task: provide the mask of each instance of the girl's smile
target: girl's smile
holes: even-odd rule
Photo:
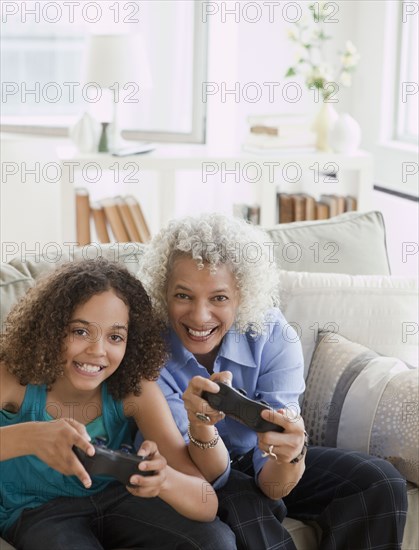
[[[94,365],[87,363],[83,363],[73,362],[73,363],[75,367],[81,374],[89,376],[93,376],[97,374],[107,366],[105,365]]]
[[[65,361],[63,381],[66,385],[70,384],[75,390],[93,390],[114,373],[119,366],[125,354],[128,333],[129,311],[127,305],[117,296],[112,289],[93,296],[85,303],[75,308],[69,324],[67,335],[64,341],[64,357]]]

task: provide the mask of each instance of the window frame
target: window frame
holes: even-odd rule
[[[397,38],[397,57],[395,73],[396,76],[395,81],[396,89],[394,93],[394,99],[396,106],[393,113],[392,130],[392,140],[396,143],[407,146],[412,145],[417,145],[418,137],[407,133],[407,120],[409,111],[406,105],[403,105],[402,98],[402,83],[408,81],[408,63],[407,61],[410,55],[413,38],[412,27],[415,23],[413,19],[403,22],[402,5],[398,5],[398,22],[396,34]],[[407,32],[403,33],[403,25],[408,23]]]
[[[208,25],[202,21],[201,10],[201,2],[194,2],[193,51],[193,74],[192,81],[193,85],[192,96],[192,127],[189,133],[134,130],[122,130],[121,134],[124,139],[161,142],[192,143],[204,144],[206,140],[206,105],[202,100],[202,83],[206,80],[208,49]],[[46,116],[46,123],[34,122],[28,116],[5,116],[0,119],[0,131],[18,134],[27,134],[60,137],[68,137],[70,122],[74,117],[68,116],[69,122],[68,127],[62,124],[50,125]]]

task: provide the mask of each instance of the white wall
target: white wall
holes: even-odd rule
[[[314,103],[312,92],[306,91],[300,78],[284,79],[284,72],[294,61],[294,49],[287,36],[287,30],[291,27],[292,11],[283,13],[282,8],[287,4],[281,2],[272,19],[265,2],[260,1],[260,18],[254,23],[248,21],[255,18],[256,11],[243,11],[243,7],[255,3],[219,2],[229,9],[239,6],[237,14],[223,16],[221,9],[216,14],[208,16],[209,40],[208,81],[230,89],[238,86],[239,98],[227,95],[224,102],[220,92],[208,97],[208,144],[222,150],[239,149],[247,130],[246,116],[253,114],[305,113],[313,117],[321,104]],[[348,111],[360,122],[363,133],[362,147],[373,153],[376,162],[374,182],[381,185],[400,188],[402,162],[413,157],[407,152],[382,147],[384,114],[388,108],[391,77],[389,68],[395,48],[394,35],[390,33],[392,26],[392,10],[398,2],[369,0],[361,1],[349,0],[338,4],[339,10],[334,17],[338,22],[330,23],[329,31],[333,38],[327,48],[331,53],[343,49],[346,39],[352,39],[361,54],[361,61],[355,73],[353,85],[349,90],[340,89],[337,110],[341,112]],[[393,272],[397,274],[417,273],[414,255],[407,256],[405,263],[400,252],[404,243],[417,242],[417,203],[376,192],[373,197],[373,207],[384,212],[388,235],[390,259]],[[243,197],[243,186],[228,186],[215,182],[203,192],[198,173],[191,177],[182,176],[181,185],[185,194],[177,199],[177,215],[208,209],[223,208],[223,199],[230,203],[241,195],[246,202],[251,202],[252,189],[246,189]],[[36,218],[26,215],[21,201],[3,206],[8,226],[18,219],[19,239],[24,235],[31,236]],[[55,188],[44,202],[36,192],[29,201],[29,194],[25,195],[27,211],[31,212],[30,203],[42,202],[44,211],[48,204],[48,216],[42,220],[47,236],[51,233],[50,226],[60,213],[53,207]],[[283,100],[282,89],[292,81],[300,82],[303,96],[300,101],[293,103]],[[263,93],[259,100],[253,103],[245,93],[246,85],[252,82],[258,84]],[[270,98],[264,82],[275,82],[274,102]],[[45,144],[50,152],[52,147],[50,141]],[[25,160],[27,151],[22,150],[22,160]],[[303,8],[309,2],[300,2]],[[2,191],[3,199],[8,198]]]
[[[394,67],[397,50],[395,41],[397,26],[402,15],[400,8],[401,3],[391,0],[385,1],[366,0],[356,3],[356,24],[354,38],[362,55],[361,63],[358,68],[358,86],[354,86],[353,107],[353,115],[361,124],[363,132],[362,147],[373,154],[375,165],[374,184],[400,192],[418,196],[418,175],[403,176],[404,163],[418,163],[418,153],[410,148],[397,146],[391,139],[391,108],[399,82]],[[418,203],[381,192],[375,191],[373,195],[373,208],[383,211],[388,237],[388,248],[392,272],[397,275],[405,275],[418,276],[418,262],[419,254],[408,254],[403,257],[403,250],[407,251],[416,247],[405,243],[418,243],[418,227],[419,207]]]
[[[306,89],[302,76],[285,78],[285,74],[290,65],[294,64],[296,53],[296,46],[288,39],[288,32],[293,26],[292,21],[301,15],[291,7],[295,2],[274,2],[277,6],[268,8],[268,2],[237,2],[230,0],[220,3],[225,6],[225,11],[220,8],[215,14],[208,16],[210,42],[208,80],[218,86],[220,93],[208,97],[208,142],[212,145],[218,144],[220,139],[230,147],[239,147],[249,129],[246,120],[249,115],[266,114],[303,114],[313,119],[322,104],[314,101],[314,93]],[[333,62],[337,62],[337,52],[344,49],[345,41],[353,37],[356,21],[355,1],[339,2],[331,2],[339,7],[337,12],[325,26],[332,38],[325,48]],[[351,110],[352,98],[352,90],[341,87],[337,96],[338,102],[334,105],[339,113]],[[299,2],[301,13],[305,18],[308,13],[307,7],[312,1]],[[301,98],[294,102],[294,94],[297,90],[292,83],[296,83],[301,89]],[[228,90],[238,90],[238,97],[231,93],[223,96],[221,92],[223,86]],[[259,6],[259,11],[254,7],[255,3]],[[261,92],[260,97],[256,96],[259,89]],[[271,83],[270,87],[263,83]]]
[[[404,199],[383,192],[373,191],[373,197],[374,209],[381,211],[383,214],[386,228],[387,242],[387,247],[390,263],[392,275],[401,276],[406,276],[418,278],[419,274],[419,255],[418,246],[419,224],[419,203]]]

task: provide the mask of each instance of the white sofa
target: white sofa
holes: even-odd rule
[[[301,406],[311,440],[315,444],[357,449],[389,459],[408,480],[408,517],[402,550],[419,550],[418,519],[419,515],[418,498],[418,321],[417,316],[418,290],[415,280],[391,276],[387,257],[383,219],[379,212],[345,214],[329,220],[278,225],[268,230],[273,257],[281,266],[280,281],[282,296],[282,308],[287,319],[296,329],[302,342],[306,366],[307,389]],[[42,273],[55,268],[57,262],[69,259],[68,252],[53,258],[50,249],[48,258],[34,256],[5,258],[1,270],[1,322],[13,304],[18,300]],[[92,245],[76,251],[71,257],[95,257],[99,254],[124,263],[130,271],[136,272],[144,244],[129,243],[116,245]],[[285,522],[299,550],[316,550],[321,531],[316,524],[306,524],[287,518]],[[0,550],[12,548],[1,540]],[[341,383],[349,377],[352,383],[348,386]]]

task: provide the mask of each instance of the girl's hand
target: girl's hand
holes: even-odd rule
[[[33,431],[35,454],[38,458],[54,469],[65,475],[76,475],[87,489],[92,483],[89,475],[72,450],[72,446],[77,446],[90,456],[94,455],[95,451],[93,446],[90,442],[90,438],[84,425],[73,419],[67,418],[44,422],[35,422]]]
[[[213,373],[209,379],[200,376],[196,376],[191,379],[182,397],[184,402],[185,409],[187,410],[189,422],[192,426],[201,427],[204,425],[210,426],[215,424],[225,417],[223,413],[212,408],[202,397],[202,392],[205,391],[216,393],[219,391],[219,386],[213,382],[216,381],[223,382],[231,385],[232,375],[231,371],[225,371],[218,373]]]
[[[304,429],[304,423],[303,418],[290,409],[279,409],[277,412],[268,410],[262,411],[261,415],[264,419],[283,427],[285,431],[281,432],[270,431],[263,433],[258,433],[258,445],[261,450],[268,454],[270,458],[275,459],[277,463],[284,464],[289,464],[294,459],[299,456],[304,446],[306,437]]]
[[[130,479],[130,483],[136,487],[126,487],[129,492],[135,496],[149,498],[159,496],[167,477],[167,461],[159,452],[155,442],[146,440],[142,444],[137,453],[140,456],[149,457],[146,461],[141,462],[138,466],[139,470],[144,471],[153,471],[156,473],[151,476],[133,475]]]

